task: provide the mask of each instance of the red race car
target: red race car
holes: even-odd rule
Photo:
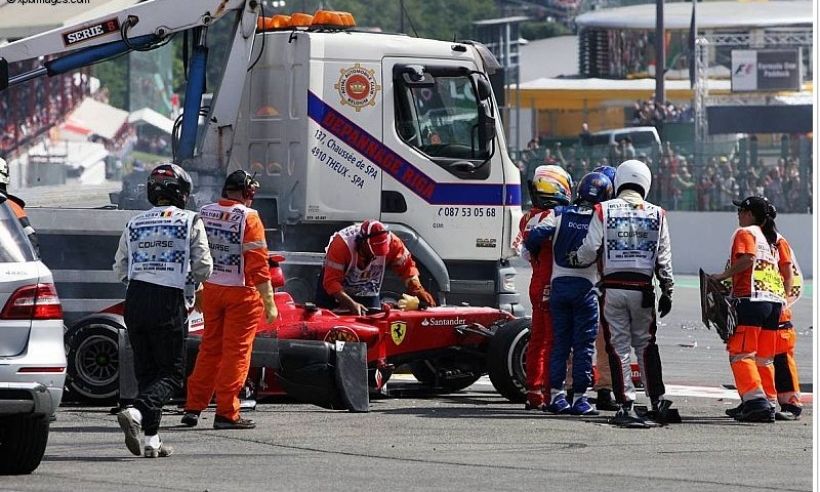
[[[530,318],[517,319],[508,313],[494,308],[463,306],[434,307],[420,310],[403,310],[386,303],[383,309],[364,316],[340,314],[308,304],[296,304],[288,292],[278,292],[274,295],[280,317],[271,325],[260,319],[247,386],[257,398],[287,395],[324,406],[339,407],[339,398],[325,398],[316,388],[323,385],[327,391],[334,392],[334,376],[320,367],[335,366],[332,346],[359,345],[366,354],[367,384],[369,391],[381,391],[397,366],[407,365],[414,376],[432,390],[442,392],[456,391],[468,387],[485,374],[489,374],[492,384],[501,395],[514,402],[524,402],[524,359],[529,338]],[[75,324],[66,335],[68,358],[67,390],[90,400],[111,400],[121,391],[120,365],[128,355],[121,348],[126,339],[121,303]],[[188,366],[192,369],[199,343],[199,333],[204,327],[201,314],[193,311],[189,319]],[[284,258],[279,255],[271,255],[270,262],[274,287],[284,286],[284,279],[280,265]]]

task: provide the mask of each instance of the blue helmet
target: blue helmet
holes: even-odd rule
[[[605,173],[592,171],[584,176],[579,183],[577,193],[577,201],[593,204],[602,202],[611,199],[613,192],[613,186],[612,182]]]
[[[592,172],[602,173],[608,177],[610,181],[614,184],[615,176],[616,172],[616,168],[611,166],[599,166],[592,170]]]

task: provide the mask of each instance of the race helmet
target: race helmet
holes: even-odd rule
[[[625,161],[619,165],[616,171],[614,186],[615,186],[615,194],[620,193],[622,187],[626,186],[630,188],[634,187],[639,188],[642,196],[645,200],[649,192],[652,179],[651,172],[646,164],[638,160],[633,159]]]
[[[250,174],[244,170],[237,170],[228,175],[223,186],[221,194],[222,198],[227,198],[228,191],[241,191],[245,200],[252,199],[260,186],[259,182]]]
[[[175,164],[168,163],[157,166],[150,174],[147,183],[147,194],[148,200],[153,206],[158,206],[161,199],[165,199],[171,202],[171,204],[179,208],[184,208],[192,189],[192,180],[189,174],[182,168]]]
[[[597,172],[605,174],[610,180],[614,187],[614,183],[616,172],[616,168],[611,166],[606,165],[604,166],[599,166],[592,170],[592,172]]]
[[[388,255],[390,242],[389,232],[384,224],[375,220],[365,220],[361,225],[358,239],[365,242],[370,252],[375,256],[384,256]]]
[[[10,172],[8,164],[6,160],[0,157],[0,185],[8,185],[10,182]]]
[[[571,199],[573,183],[572,178],[566,170],[556,165],[544,165],[535,168],[532,184],[533,203],[540,208],[552,208],[558,205],[566,205],[570,203]]]
[[[585,202],[591,204],[596,204],[611,199],[613,194],[613,186],[607,175],[601,172],[590,172],[581,179],[578,186],[576,197],[576,201],[581,202]]]

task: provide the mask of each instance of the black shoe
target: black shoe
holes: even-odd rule
[[[732,418],[736,418],[742,413],[743,407],[743,402],[742,402],[736,407],[725,410],[725,414],[730,417]]]
[[[786,411],[775,411],[775,421],[792,421],[799,420],[799,416],[796,416],[790,412]]]
[[[735,419],[741,422],[770,423],[775,421],[775,409],[765,398],[760,398],[744,402],[742,412]]]
[[[596,409],[600,411],[616,411],[620,408],[614,400],[613,400],[611,391],[608,389],[602,389],[597,391]]]
[[[665,399],[657,400],[652,402],[652,419],[656,422],[661,424],[680,423],[681,419],[679,414],[676,409],[671,409],[673,402]]]
[[[802,407],[792,404],[781,404],[781,412],[787,412],[791,414],[795,417],[793,420],[798,420],[802,412]]]
[[[197,426],[200,414],[200,412],[196,411],[190,411],[186,410],[181,420],[181,423],[189,427],[193,427]]]
[[[256,426],[253,420],[247,419],[240,417],[234,421],[222,416],[216,415],[214,419],[213,428],[216,429],[254,429]]]
[[[631,404],[629,406],[625,405],[618,409],[614,417],[610,421],[611,424],[626,428],[648,428],[651,426],[646,421],[646,420],[636,414]]]

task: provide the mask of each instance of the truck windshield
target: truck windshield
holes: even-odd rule
[[[397,130],[401,138],[407,143],[432,159],[482,161],[490,157],[490,147],[484,140],[479,129],[479,112],[485,110],[478,100],[472,80],[466,76],[434,76],[432,84],[423,86],[410,86],[400,83],[396,93],[397,102],[396,121]]]

